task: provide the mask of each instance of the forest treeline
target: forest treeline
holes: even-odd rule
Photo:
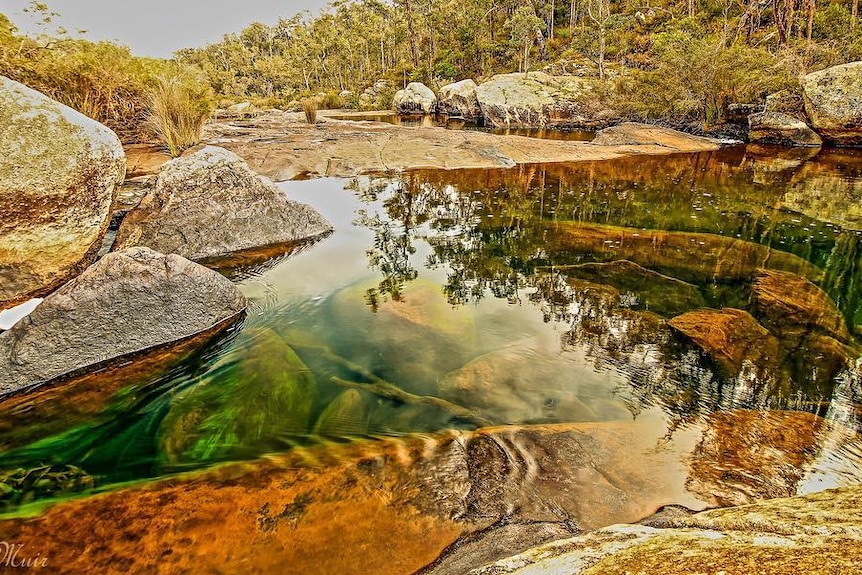
[[[257,23],[210,46],[180,51],[178,60],[202,68],[217,93],[231,100],[257,98],[262,104],[280,105],[312,93],[358,92],[382,77],[396,86],[419,80],[433,87],[464,78],[482,79],[494,74],[522,70],[525,65],[555,73],[589,74],[607,80],[618,109],[629,116],[658,119],[692,115],[708,123],[718,120],[729,102],[752,102],[772,91],[798,87],[798,77],[805,72],[862,58],[862,28],[858,24],[858,0],[392,0],[337,0],[319,15],[299,15],[271,25]]]
[[[337,0],[316,15],[305,13],[270,24],[256,23],[209,46],[180,50],[172,61],[135,57],[124,47],[65,36],[57,38],[24,36],[0,13],[0,73],[34,87],[114,128],[128,141],[152,133],[153,97],[181,99],[180,111],[201,117],[213,106],[251,100],[259,107],[288,107],[291,102],[316,97],[323,106],[358,106],[360,93],[380,79],[388,80],[389,90],[378,91],[373,105],[389,107],[393,90],[411,81],[421,81],[434,88],[468,77],[481,81],[497,73],[542,69],[552,74],[574,74],[596,78],[597,93],[624,118],[710,125],[721,121],[729,103],[760,102],[765,95],[783,89],[798,90],[801,74],[836,64],[862,59],[862,37],[857,0]],[[44,3],[33,2],[33,8],[47,19],[53,16]]]

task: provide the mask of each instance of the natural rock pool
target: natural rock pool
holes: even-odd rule
[[[497,441],[506,472],[485,467],[497,456],[468,451],[473,501],[448,519],[481,526],[512,500],[507,516],[530,515],[533,488],[544,509],[565,509],[557,523],[591,529],[616,521],[636,521],[664,504],[725,505],[858,483],[862,480],[862,392],[859,379],[862,260],[862,154],[856,151],[784,152],[737,148],[716,152],[498,170],[420,171],[347,180],[323,179],[281,184],[291,199],[311,204],[335,225],[335,232],[318,243],[212,263],[241,287],[252,304],[244,322],[196,350],[191,344],[0,404],[0,510],[11,512],[28,503],[211,467],[215,463],[253,460],[288,451],[286,468],[339,469],[376,448],[420,471],[389,473],[387,497],[407,501],[430,516],[434,507],[407,487],[433,476],[441,500],[456,501],[448,435],[490,426],[532,424]],[[625,503],[611,505],[581,470],[559,478],[586,458]],[[314,499],[294,494],[288,516],[257,512],[258,527],[301,516]],[[596,443],[571,447],[546,440],[573,422]],[[327,489],[330,505],[352,501],[355,485]],[[236,485],[231,474],[196,482]],[[422,552],[443,548],[448,534]],[[579,498],[600,503],[578,509]],[[489,481],[477,496],[477,478]]]

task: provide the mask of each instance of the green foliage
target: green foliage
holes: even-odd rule
[[[808,39],[808,2],[757,3],[704,0],[695,3],[661,0],[644,4],[614,0],[580,0],[573,2],[538,0],[337,0],[314,18],[305,13],[270,25],[256,23],[209,46],[178,52],[177,60],[202,72],[222,106],[249,100],[259,107],[301,108],[300,100],[314,97],[319,109],[339,107],[368,108],[389,107],[392,94],[382,90],[362,99],[363,90],[378,79],[387,79],[391,87],[418,80],[432,87],[464,78],[485,79],[493,74],[538,68],[557,73],[596,75],[606,83],[620,111],[634,118],[695,120],[709,124],[721,121],[727,104],[734,101],[756,101],[769,91],[784,88],[798,89],[795,78],[809,71],[862,58],[862,25],[854,25],[850,0],[814,4],[811,43]],[[148,92],[168,70],[169,63],[132,57],[126,48],[63,37],[33,39],[19,36],[6,18],[0,16],[0,72],[41,90],[109,125],[125,139],[141,139],[150,101]],[[46,6],[36,6],[36,15],[48,20],[56,17]],[[345,101],[337,95],[346,90],[354,94]]]
[[[505,25],[509,32],[512,40],[522,53],[521,68],[525,73],[529,71],[529,54],[532,46],[536,39],[541,37],[544,26],[544,21],[536,15],[532,5],[518,7]]]
[[[149,112],[147,124],[152,133],[168,150],[172,157],[177,157],[185,150],[197,144],[200,140],[202,128],[213,110],[211,88],[195,75],[190,75],[187,70],[178,69],[172,74],[157,77],[153,86],[149,91]]]
[[[617,109],[633,118],[700,121],[708,126],[721,122],[728,103],[736,102],[757,102],[770,93],[783,89],[798,90],[798,83],[792,76],[787,62],[761,48],[755,48],[738,43],[726,45],[718,38],[681,30],[658,34],[654,38],[655,61],[653,69],[634,72],[619,81],[615,105]]]

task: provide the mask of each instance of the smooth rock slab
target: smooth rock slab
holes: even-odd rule
[[[331,231],[332,225],[310,206],[289,200],[270,180],[258,175],[237,155],[221,148],[210,146],[192,155],[171,161],[163,167],[152,189],[146,193],[139,206],[129,213],[118,231],[115,249],[143,246],[165,253],[176,253],[193,261],[226,255],[235,252],[318,237]]]
[[[221,275],[177,255],[165,256],[144,247],[109,254],[51,295],[31,314],[0,336],[0,395],[26,390],[66,375],[70,375],[124,356],[181,340],[228,322],[245,311],[246,300],[236,287]]]
[[[28,87],[0,75],[0,310],[51,291],[87,266],[95,257],[109,222],[116,183],[122,182],[125,172],[125,157],[120,141],[110,129]]]

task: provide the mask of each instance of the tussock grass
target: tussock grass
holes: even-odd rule
[[[317,116],[318,106],[317,102],[313,98],[310,98],[303,100],[302,105],[303,110],[307,123],[311,124],[315,124],[317,120]]]
[[[185,150],[199,143],[203,126],[211,114],[212,106],[209,87],[202,82],[198,83],[179,76],[159,76],[149,93],[149,111],[147,124],[151,132],[168,150],[172,157],[178,157]]]

